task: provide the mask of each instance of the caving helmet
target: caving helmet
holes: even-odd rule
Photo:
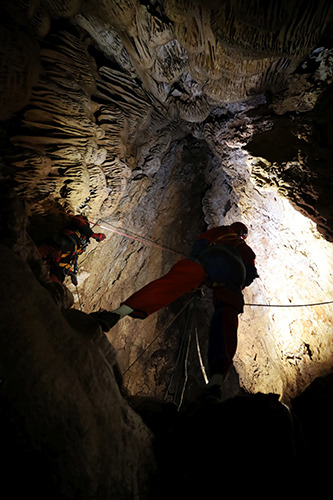
[[[244,223],[239,222],[235,222],[229,226],[235,233],[244,239],[246,239],[248,235],[248,230]]]

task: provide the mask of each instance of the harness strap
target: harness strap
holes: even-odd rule
[[[66,230],[65,232],[64,230],[64,236],[68,238],[74,245],[74,250],[71,252],[64,252],[63,255],[73,255],[83,253],[88,244],[88,239],[85,234],[84,236],[79,230],[74,231],[70,231]]]
[[[217,282],[211,282],[207,281],[205,284],[208,288],[215,289],[219,289],[226,288],[238,293],[241,293],[241,289],[231,283]]]
[[[238,252],[236,248],[243,240],[239,241],[237,245],[224,242],[224,241],[228,235],[223,235],[222,237],[210,244],[200,252],[193,260],[201,266],[205,270],[207,278],[206,277],[205,285],[210,288],[214,289],[221,288],[227,288],[232,290],[236,292],[240,292],[241,288],[231,282],[213,281],[209,278],[209,270],[208,272],[205,256],[205,252],[208,251],[209,256],[209,248],[214,248],[216,245],[216,241],[220,242],[222,240],[224,244],[218,245],[220,247],[217,249],[219,254],[224,255],[230,262],[232,261],[240,265],[244,266],[242,259]],[[235,234],[231,234],[231,236],[238,236]]]
[[[215,240],[211,242],[210,242],[208,246],[216,246],[214,245],[220,244],[221,241],[231,239],[232,243],[236,245],[234,246],[239,246],[244,240],[236,233],[227,233],[225,234],[220,236]],[[227,243],[221,243],[224,244],[229,244]]]

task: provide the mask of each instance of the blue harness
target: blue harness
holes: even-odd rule
[[[193,246],[190,259],[202,266],[208,276],[207,285],[212,287],[225,286],[233,289],[239,291],[244,287],[246,276],[246,269],[238,251],[230,245],[210,245],[209,240],[197,240]]]

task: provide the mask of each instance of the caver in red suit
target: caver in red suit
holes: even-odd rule
[[[258,276],[255,265],[255,254],[245,241],[247,234],[247,228],[243,223],[237,222],[227,226],[217,227],[209,230],[202,234],[193,246],[190,258],[183,258],[176,263],[166,275],[148,284],[128,298],[121,306],[128,308],[127,312],[131,317],[143,319],[169,304],[187,292],[194,290],[204,284],[213,288],[213,301],[215,310],[211,323],[209,350],[208,356],[209,360],[210,375],[217,373],[226,375],[236,350],[237,344],[238,314],[243,311],[243,303],[242,289],[247,286]],[[105,332],[117,322],[120,316],[113,321],[108,315],[118,312],[109,313],[104,311],[92,314],[101,324]]]
[[[90,226],[89,222],[85,216],[79,215],[71,216],[68,225],[59,232],[48,238],[39,246],[39,252],[41,257],[45,262],[49,268],[50,276],[51,280],[59,283],[63,283],[66,276],[70,276],[73,284],[77,286],[77,268],[78,256],[84,252],[90,241],[90,238],[94,238],[97,242],[103,241],[106,236],[102,233],[94,233]]]

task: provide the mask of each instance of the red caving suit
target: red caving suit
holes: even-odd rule
[[[249,285],[257,275],[255,264],[255,254],[242,238],[236,234],[230,226],[220,226],[204,232],[194,244],[190,258],[182,258],[174,265],[166,275],[149,283],[131,296],[123,303],[133,309],[132,317],[144,319],[153,313],[166,306],[182,295],[199,287],[204,284],[213,288],[213,300],[215,311],[211,323],[209,349],[208,356],[211,376],[214,373],[226,373],[230,367],[237,345],[238,314],[243,311],[243,297],[241,291],[244,287]]]

